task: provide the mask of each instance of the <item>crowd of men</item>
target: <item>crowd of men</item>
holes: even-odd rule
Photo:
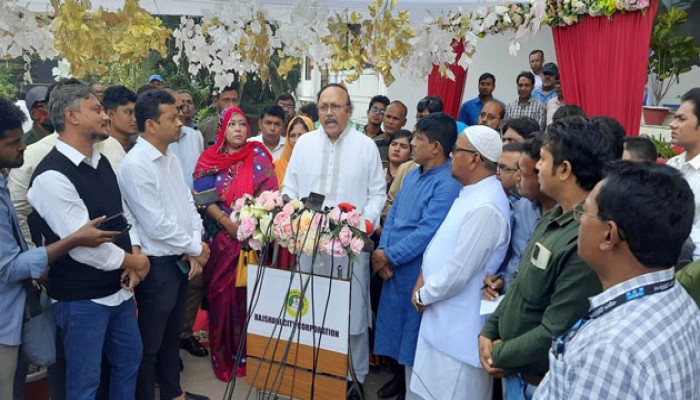
[[[298,108],[293,95],[283,94],[261,111],[256,137],[277,160],[284,147],[287,124],[297,113],[310,116],[319,127],[296,141],[281,187],[293,199],[315,192],[325,195],[325,205],[351,202],[376,229],[377,248],[356,260],[351,297],[349,399],[365,399],[364,382],[370,370],[370,353],[384,357],[394,376],[376,393],[380,398],[439,399],[505,399],[632,398],[692,399],[700,397],[700,263],[686,263],[700,257],[700,136],[700,87],[687,91],[671,124],[673,142],[684,152],[661,166],[650,140],[626,136],[623,127],[611,117],[587,117],[581,107],[563,102],[556,64],[544,62],[544,53],[530,53],[530,70],[517,75],[518,99],[506,104],[494,99],[496,76],[486,73],[479,78],[479,96],[463,104],[457,120],[442,112],[442,99],[430,95],[417,103],[417,120],[410,140],[412,157],[398,169],[389,187],[385,176],[392,140],[407,122],[408,105],[379,94],[371,98],[363,131],[350,124],[353,107],[347,88],[329,83],[317,94],[317,103]],[[0,303],[7,317],[0,327],[0,399],[20,398],[29,361],[22,351],[22,326],[31,316],[25,311],[38,286],[47,287],[57,328],[57,362],[49,368],[52,399],[155,399],[157,385],[161,399],[205,399],[180,387],[180,347],[201,358],[209,354],[191,332],[205,290],[201,275],[210,255],[202,236],[202,219],[194,204],[192,173],[203,149],[215,143],[219,117],[197,123],[191,93],[167,88],[158,74],[136,93],[123,86],[91,87],[75,80],[33,89],[25,97],[33,127],[25,134],[20,128],[26,116],[12,103],[0,98],[0,166],[10,173],[0,175]],[[212,103],[218,113],[242,102],[233,86],[221,90]],[[382,293],[370,299],[370,280],[379,280]],[[498,301],[495,311],[483,311],[490,301]],[[371,303],[379,303],[373,322]]]

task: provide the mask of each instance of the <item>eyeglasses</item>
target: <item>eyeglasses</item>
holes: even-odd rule
[[[318,108],[319,112],[324,113],[328,113],[331,111],[334,113],[340,112],[339,111],[344,108],[349,106],[345,105],[329,104],[322,104],[318,106]]]
[[[459,147],[455,145],[455,146],[452,147],[452,152],[455,153],[462,151],[474,154],[478,154],[481,161],[484,161],[483,156],[476,150],[468,149]]]
[[[287,105],[279,104],[280,107],[287,110],[292,110],[294,109],[294,105]]]
[[[374,106],[370,108],[370,112],[375,113],[377,113],[383,116],[384,114],[385,116],[385,111],[384,109],[380,109],[377,107]]]
[[[601,216],[584,211],[583,203],[579,203],[573,207],[572,212],[573,210],[573,219],[576,221],[581,221],[582,215],[586,215],[597,219],[604,222],[609,221],[614,222],[614,221],[600,217]],[[623,232],[618,225],[618,235],[621,241],[625,241],[626,239],[624,232]]]
[[[497,165],[497,173],[499,174],[503,172],[508,173],[513,173],[519,171],[519,168],[513,168],[509,167],[506,165],[502,163]]]

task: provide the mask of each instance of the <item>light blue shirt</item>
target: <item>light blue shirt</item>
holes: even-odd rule
[[[557,97],[557,94],[555,90],[553,90],[547,94],[545,94],[541,88],[538,88],[532,91],[531,97],[545,105],[552,99]]]
[[[539,205],[525,198],[521,198],[512,205],[511,234],[511,240],[505,265],[500,269],[503,274],[504,286],[504,292],[508,289],[509,285],[517,271],[521,257],[537,224],[541,218],[541,209]]]
[[[177,158],[180,163],[184,181],[191,190],[193,187],[193,174],[199,158],[204,149],[203,139],[202,134],[198,131],[186,126],[181,126],[181,135],[179,140],[170,144],[168,148]]]
[[[22,284],[23,280],[39,278],[48,265],[48,255],[44,247],[29,250],[21,234],[16,214],[11,202],[5,177],[0,174],[0,307],[3,317],[0,326],[0,344],[12,346],[21,345],[21,331],[26,299],[26,294]],[[19,244],[15,236],[20,240]]]

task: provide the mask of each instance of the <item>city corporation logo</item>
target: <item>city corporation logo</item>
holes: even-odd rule
[[[308,301],[302,294],[299,290],[291,290],[288,294],[286,304],[287,313],[294,317],[299,317],[298,312],[300,308],[300,302],[303,301],[303,305],[301,307],[301,317],[305,316],[308,310],[309,306]]]

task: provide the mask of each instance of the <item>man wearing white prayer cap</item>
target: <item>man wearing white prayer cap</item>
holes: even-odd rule
[[[441,399],[491,399],[493,381],[480,365],[477,338],[484,322],[480,314],[481,284],[486,274],[494,274],[504,260],[510,239],[510,214],[508,200],[496,175],[497,162],[501,154],[502,144],[499,133],[490,127],[478,125],[468,127],[460,134],[452,151],[452,174],[463,186],[444,221],[428,246],[424,255],[421,273],[415,286],[412,301],[418,311],[423,312],[408,398]]]

